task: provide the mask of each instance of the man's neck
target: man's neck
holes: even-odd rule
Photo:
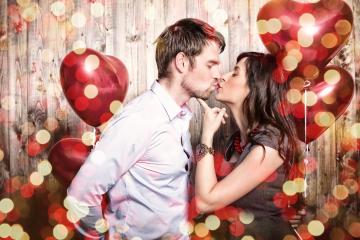
[[[185,104],[189,101],[190,97],[188,93],[185,89],[182,88],[180,84],[177,84],[177,81],[174,80],[174,81],[167,78],[162,78],[158,80],[159,84],[163,87],[174,100],[179,106],[183,106]]]

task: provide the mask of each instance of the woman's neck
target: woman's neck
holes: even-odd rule
[[[229,107],[231,111],[235,121],[237,125],[240,130],[241,138],[242,142],[246,142],[247,140],[247,129],[248,125],[244,115],[242,111],[242,106],[234,105],[229,105]]]

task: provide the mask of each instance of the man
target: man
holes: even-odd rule
[[[189,239],[186,229],[187,211],[188,172],[192,153],[188,128],[192,114],[186,104],[191,97],[206,99],[215,88],[219,76],[219,55],[225,48],[224,38],[212,27],[199,19],[182,19],[165,29],[157,39],[156,56],[158,71],[158,79],[149,90],[127,104],[121,113],[111,120],[92,152],[74,179],[68,190],[68,196],[64,204],[69,210],[69,216],[75,221],[80,220],[76,225],[77,230],[90,239],[104,238],[103,234],[108,230],[111,239],[129,239],[136,237],[143,239],[159,239],[164,237],[174,239]],[[106,193],[109,200],[104,221],[101,209],[102,195]]]

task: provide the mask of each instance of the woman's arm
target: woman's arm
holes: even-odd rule
[[[195,183],[195,191],[197,208],[201,212],[210,212],[228,205],[242,197],[260,184],[276,170],[283,162],[282,158],[279,156],[278,151],[272,148],[265,146],[265,154],[262,146],[255,146],[245,158],[242,163],[235,168],[232,172],[219,182],[217,180],[215,172],[213,155],[209,154],[205,156],[197,163]]]
[[[207,154],[198,161],[196,169],[195,182],[195,194],[197,207],[200,212],[207,212],[216,210],[230,204],[245,195],[261,183],[275,171],[278,167],[282,165],[283,161],[277,150],[270,147],[265,146],[265,150],[260,146],[255,146],[249,153],[242,162],[232,172],[219,182],[217,180],[214,165],[214,160],[213,155]],[[214,134],[224,120],[225,113],[224,109],[213,108],[209,108],[204,101],[199,100],[205,111],[201,142],[209,147],[212,147],[213,138]]]

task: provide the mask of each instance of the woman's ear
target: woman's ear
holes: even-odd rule
[[[174,60],[175,66],[175,68],[181,73],[182,73],[188,70],[189,63],[189,59],[188,58],[183,52],[179,52],[175,57],[175,62]]]

